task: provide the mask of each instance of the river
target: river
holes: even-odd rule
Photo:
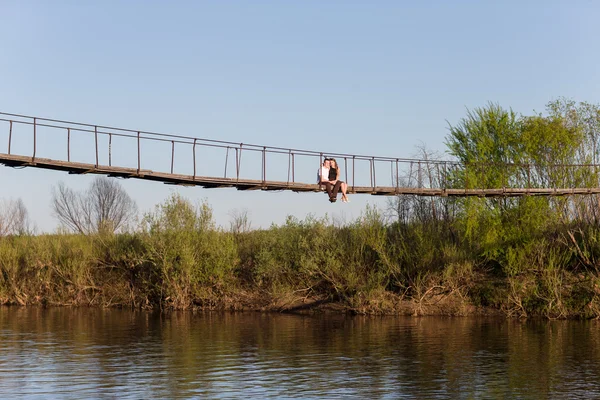
[[[111,309],[0,307],[0,398],[49,399],[112,399],[270,398],[489,399],[504,398],[547,399],[600,398],[600,321],[521,321],[498,318],[392,317],[347,316],[331,314],[297,315],[250,313],[205,313],[177,312],[164,314]]]

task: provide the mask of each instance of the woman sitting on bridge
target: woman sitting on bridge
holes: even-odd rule
[[[349,201],[347,194],[347,184],[339,179],[341,174],[337,162],[334,158],[330,158],[329,179],[329,181],[340,182],[341,186],[340,186],[342,193],[342,202],[348,203]]]

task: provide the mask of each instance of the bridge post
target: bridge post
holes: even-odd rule
[[[530,164],[527,164],[527,182],[528,180],[527,187],[527,193],[529,193],[531,187],[530,178]]]
[[[67,161],[70,162],[70,138],[71,132],[70,128],[67,128],[68,137],[67,144]]]
[[[348,183],[348,168],[347,157],[344,157],[345,173],[345,178],[346,186]]]
[[[35,159],[36,153],[36,129],[37,123],[36,125],[37,118],[34,117],[33,120],[33,154],[32,161],[36,160]]]
[[[432,185],[431,183],[432,188],[434,187],[438,188],[438,185],[440,189],[441,188],[440,181],[440,175],[441,177],[440,170],[440,166],[438,162],[435,162],[435,166],[437,179],[437,184],[435,187],[432,182]]]
[[[375,164],[375,157],[372,157],[371,163],[372,167],[372,186],[373,192],[375,192],[376,182]]]
[[[267,147],[263,146],[262,157],[262,177],[263,185],[267,184],[266,183],[266,148]]]
[[[288,151],[288,170],[287,179],[287,183],[289,186],[290,180],[291,165],[292,159],[292,153],[290,148]]]
[[[355,155],[353,155],[352,164],[353,168],[352,177],[352,190],[354,193],[355,189]]]
[[[228,160],[228,156],[230,148],[230,146],[227,146],[226,151],[225,167],[224,170],[224,177],[226,180],[227,176],[227,172]]]
[[[173,174],[174,166],[174,147],[175,143],[172,139],[171,144],[172,142],[172,151],[171,168],[171,174]]]
[[[447,165],[445,160],[443,163],[443,168],[441,177],[442,179],[442,187],[445,191],[447,184]]]
[[[368,160],[370,161],[370,182],[372,189],[373,187],[373,162],[372,160]]]
[[[489,183],[485,182],[485,163],[481,163],[481,176],[480,180],[481,184],[480,185],[480,189],[486,189],[488,188],[488,184]]]
[[[468,164],[465,164],[464,172],[465,176],[465,194],[466,194],[468,187]]]
[[[139,176],[140,172],[141,162],[140,141],[140,133],[138,130],[137,135],[137,173]]]
[[[193,144],[193,180],[197,179],[196,178],[196,149],[195,151],[197,139],[195,137]]]
[[[319,168],[318,172],[319,182],[319,190],[322,190],[321,179],[321,170],[323,163],[323,153],[319,153]]]
[[[109,166],[112,166],[112,133],[109,133],[109,148],[108,146],[109,154]]]
[[[11,153],[11,144],[12,134],[13,126],[13,122],[11,119],[10,123],[9,132],[8,151],[9,156]]]
[[[97,126],[94,127],[95,137],[95,146],[96,158],[96,162],[95,166],[97,169],[99,164],[98,149],[98,139]]]
[[[395,183],[396,193],[398,192],[399,186],[399,160],[397,157],[395,161],[396,169],[396,174]]]
[[[239,181],[240,169],[241,158],[241,154],[243,143],[240,143],[239,150],[239,155],[238,152],[238,148],[236,148],[236,180]]]

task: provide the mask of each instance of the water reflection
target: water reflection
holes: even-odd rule
[[[508,321],[500,319],[442,318],[349,317],[334,315],[307,316],[248,313],[165,314],[95,309],[0,308],[0,397],[47,398],[237,398],[250,396],[280,398],[452,398],[600,398],[600,348],[598,321]]]

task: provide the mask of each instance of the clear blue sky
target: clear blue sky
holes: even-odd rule
[[[577,101],[600,102],[600,55],[597,42],[600,35],[600,2],[594,1],[293,1],[46,1],[0,0],[0,111],[216,139],[313,150],[401,157],[413,157],[419,145],[444,153],[448,124],[456,124],[469,108],[481,107],[491,101],[524,114],[543,111],[546,102],[563,96]],[[351,204],[329,204],[323,194],[240,192],[230,189],[175,188],[158,183],[130,180],[121,183],[144,212],[176,191],[195,202],[205,198],[213,208],[217,223],[227,227],[232,210],[248,209],[254,228],[284,223],[287,214],[303,219],[309,214],[353,220],[370,204],[384,208],[386,200],[366,195],[351,196]],[[32,169],[14,170],[0,167],[0,198],[22,198],[40,231],[53,231],[57,223],[50,213],[50,189],[60,181],[75,189],[86,188],[93,177]],[[0,152],[6,152],[6,145],[0,142]]]

